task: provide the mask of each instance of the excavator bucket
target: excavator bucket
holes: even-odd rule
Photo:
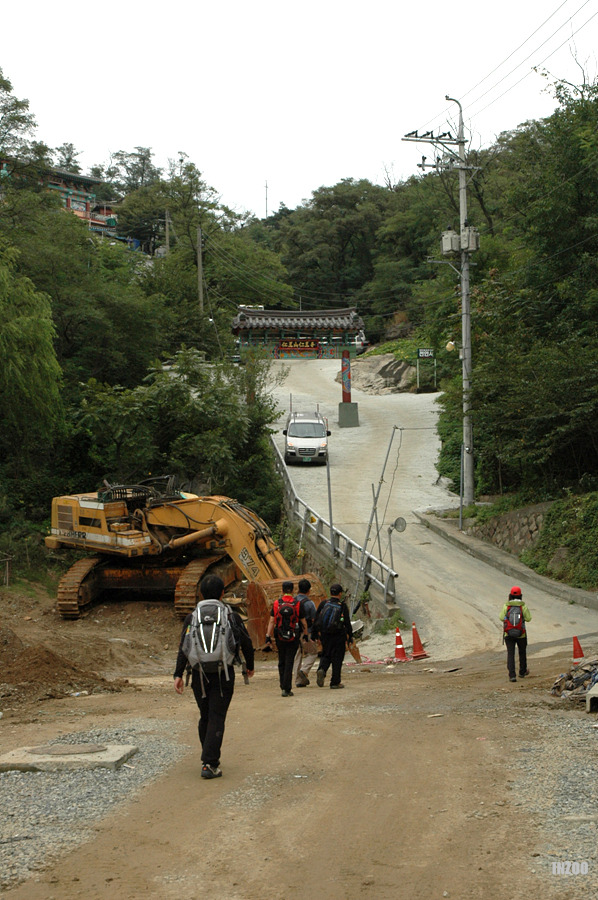
[[[251,582],[247,585],[246,604],[247,618],[246,625],[254,647],[259,648],[264,646],[266,633],[273,603],[282,595],[282,584],[286,581],[293,580],[293,595],[298,592],[297,582],[302,578],[307,579],[312,585],[309,596],[318,607],[327,597],[319,577],[312,573],[308,573],[290,578],[272,580],[260,583]]]

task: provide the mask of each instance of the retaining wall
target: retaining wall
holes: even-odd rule
[[[501,549],[518,557],[522,551],[531,547],[537,541],[546,513],[552,507],[550,501],[503,514],[487,521],[483,525],[478,525],[465,523],[465,533],[493,544]]]

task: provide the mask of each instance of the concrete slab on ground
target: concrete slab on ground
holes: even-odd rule
[[[0,772],[15,771],[53,771],[98,768],[118,768],[139,750],[135,745],[99,744],[55,744],[42,746],[18,748],[0,756]]]

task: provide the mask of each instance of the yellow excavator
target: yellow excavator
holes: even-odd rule
[[[221,496],[199,496],[176,489],[173,478],[167,476],[129,485],[106,485],[96,492],[57,497],[52,500],[51,533],[44,540],[49,549],[70,548],[95,553],[75,563],[59,581],[57,606],[62,618],[75,619],[106,590],[136,591],[140,597],[174,592],[174,609],[181,618],[193,610],[200,597],[199,583],[207,572],[220,575],[227,588],[237,582],[247,582],[244,589],[249,631],[256,646],[263,644],[271,602],[280,595],[282,581],[307,577],[312,583],[311,595],[317,605],[326,595],[317,575],[295,575],[274,541],[266,523],[255,513],[235,500]]]

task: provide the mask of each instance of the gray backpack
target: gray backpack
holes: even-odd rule
[[[219,600],[204,599],[197,604],[183,639],[182,648],[192,669],[197,669],[203,674],[224,670],[225,678],[229,680],[228,670],[238,656],[238,644],[233,623],[233,615],[229,607]]]

